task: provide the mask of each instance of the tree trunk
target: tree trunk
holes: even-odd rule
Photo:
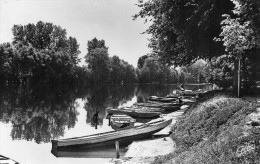
[[[234,65],[233,80],[233,91],[234,95],[238,95],[238,61],[236,58],[234,61]]]

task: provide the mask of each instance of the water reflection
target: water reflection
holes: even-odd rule
[[[87,86],[80,89],[77,86],[75,87],[60,86],[40,88],[42,87],[30,87],[23,88],[19,87],[5,88],[0,93],[0,121],[3,123],[11,123],[12,125],[11,136],[13,140],[21,140],[33,141],[37,143],[46,143],[55,138],[59,138],[64,135],[64,130],[74,128],[77,121],[77,117],[79,113],[77,110],[78,106],[75,99],[81,98],[85,100],[85,104],[84,107],[87,112],[86,123],[96,128],[103,125],[103,121],[106,116],[106,107],[113,107],[115,108],[119,105],[131,99],[134,95],[134,86],[130,86],[126,87],[122,86],[111,86],[103,85],[105,86],[87,87]]]
[[[78,120],[79,111],[78,110],[79,105],[76,100],[81,98],[84,103],[84,110],[87,112],[84,115],[86,121],[85,122],[93,127],[93,130],[102,128],[107,114],[106,112],[106,108],[116,108],[132,100],[135,95],[139,102],[147,102],[147,97],[151,95],[164,96],[172,92],[176,85],[141,85],[137,86],[131,85],[120,85],[116,86],[102,85],[97,86],[52,86],[41,88],[43,87],[27,87],[23,88],[19,87],[3,88],[0,93],[0,122],[5,123],[3,124],[11,123],[12,129],[9,135],[11,136],[13,140],[23,140],[32,141],[38,143],[48,143],[52,139],[56,139],[64,136],[65,131],[74,128]],[[185,89],[190,89],[188,85]],[[202,89],[203,87],[195,86]]]
[[[106,85],[102,86],[98,86],[89,88],[88,91],[90,93],[84,106],[84,107],[87,112],[86,122],[97,129],[98,127],[103,125],[103,121],[107,115],[106,110],[108,107],[112,108],[116,108],[121,105],[131,100],[134,95],[135,87],[134,85],[130,85],[108,86]]]

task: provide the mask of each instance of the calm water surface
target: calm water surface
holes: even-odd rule
[[[172,92],[176,85],[136,85],[102,86],[98,86],[84,87],[80,86],[68,87],[55,86],[42,88],[38,87],[15,87],[2,89],[0,92],[0,154],[13,159],[23,164],[58,164],[75,163],[79,164],[92,163],[108,163],[112,158],[98,158],[75,158],[78,157],[86,157],[83,150],[73,155],[73,157],[68,156],[64,158],[56,158],[51,152],[51,139],[74,137],[93,134],[112,130],[106,117],[106,108],[116,108],[122,106],[129,106],[136,102],[146,102],[148,96],[155,95],[160,96],[164,96]],[[210,86],[204,86],[185,85],[186,89],[211,89]],[[93,117],[96,113],[97,117]]]

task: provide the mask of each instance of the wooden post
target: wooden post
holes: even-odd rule
[[[115,141],[116,151],[116,158],[119,158],[120,157],[119,148],[119,142],[117,141]]]

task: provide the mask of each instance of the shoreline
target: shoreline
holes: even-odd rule
[[[196,103],[186,110],[181,110],[183,113],[177,117],[174,112],[164,116],[173,118],[173,122],[170,127],[166,127],[166,130],[170,130],[173,134],[165,140],[170,139],[173,144],[163,145],[164,140],[162,138],[160,142],[152,141],[143,141],[133,142],[126,153],[125,157],[118,159],[112,159],[111,162],[116,164],[159,163],[174,163],[178,164],[185,163],[185,164],[194,163],[199,164],[211,160],[210,164],[216,162],[224,164],[233,160],[237,162],[242,160],[243,162],[247,160],[247,156],[250,156],[251,160],[259,162],[260,160],[258,157],[254,157],[254,154],[258,153],[258,145],[254,150],[241,155],[238,154],[237,149],[242,146],[243,147],[245,141],[241,140],[241,137],[249,140],[248,142],[256,137],[260,139],[260,96],[246,96],[241,98],[237,98],[225,92],[214,91],[201,98]],[[155,154],[160,150],[168,150],[167,153]],[[210,155],[213,150],[220,155],[212,156]],[[254,133],[256,127],[258,134],[254,135]],[[242,136],[238,131],[243,131]],[[151,146],[155,144],[154,148]],[[189,145],[185,144],[186,141]],[[233,126],[235,121],[235,126]]]
[[[172,123],[168,126],[160,131],[154,134],[153,136],[161,135],[166,137],[162,137],[153,139],[148,139],[137,141],[135,141],[129,145],[126,152],[124,156],[117,159],[113,158],[110,162],[110,163],[121,164],[137,164],[142,163],[144,164],[149,163],[154,161],[157,157],[167,155],[173,152],[175,148],[175,143],[170,136],[172,126],[176,123],[177,119],[183,115],[184,111],[188,106],[184,106],[181,110],[167,114],[163,114],[163,118],[172,118]]]

